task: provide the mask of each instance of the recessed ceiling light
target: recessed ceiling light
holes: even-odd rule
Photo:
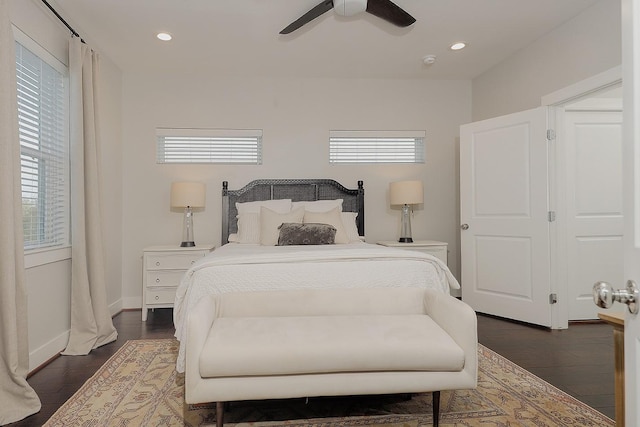
[[[456,42],[450,46],[450,49],[455,51],[460,50],[466,47],[466,43],[464,42]]]
[[[172,39],[172,35],[168,33],[164,32],[159,32],[156,37],[161,40],[164,41],[168,41]]]

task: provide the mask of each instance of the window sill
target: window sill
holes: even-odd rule
[[[71,246],[66,246],[64,247],[59,247],[55,248],[28,250],[30,251],[25,252],[25,268],[27,269],[61,261],[71,259]]]

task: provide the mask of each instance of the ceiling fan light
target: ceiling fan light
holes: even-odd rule
[[[161,32],[156,35],[156,37],[160,40],[165,41],[169,41],[172,39],[172,35],[166,32]]]
[[[457,43],[453,43],[450,47],[451,50],[456,51],[460,50],[466,47],[466,43],[464,42],[455,42]]]
[[[365,12],[367,8],[367,0],[333,0],[333,6],[335,11],[338,15],[345,16],[352,16],[362,12]]]

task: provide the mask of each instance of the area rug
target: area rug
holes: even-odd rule
[[[174,370],[179,343],[172,339],[127,341],[47,422],[45,426],[207,426],[215,425],[215,405],[184,405],[184,376]],[[537,427],[578,426],[614,426],[612,420],[485,347],[479,345],[479,380],[477,390],[445,391],[441,393],[441,426],[533,426]],[[300,427],[358,426],[377,427],[420,427],[432,425],[431,393],[409,396],[373,396],[297,399],[233,403],[225,414],[225,426],[234,427],[254,426],[259,427],[287,426]]]

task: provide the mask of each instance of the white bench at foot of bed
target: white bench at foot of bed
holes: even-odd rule
[[[350,395],[434,392],[434,425],[438,425],[439,390],[476,388],[477,382],[477,329],[475,312],[466,304],[448,295],[435,291],[416,288],[296,290],[221,294],[203,299],[187,317],[185,387],[185,401],[191,404],[217,401],[218,427],[222,427],[222,402],[247,400]]]

